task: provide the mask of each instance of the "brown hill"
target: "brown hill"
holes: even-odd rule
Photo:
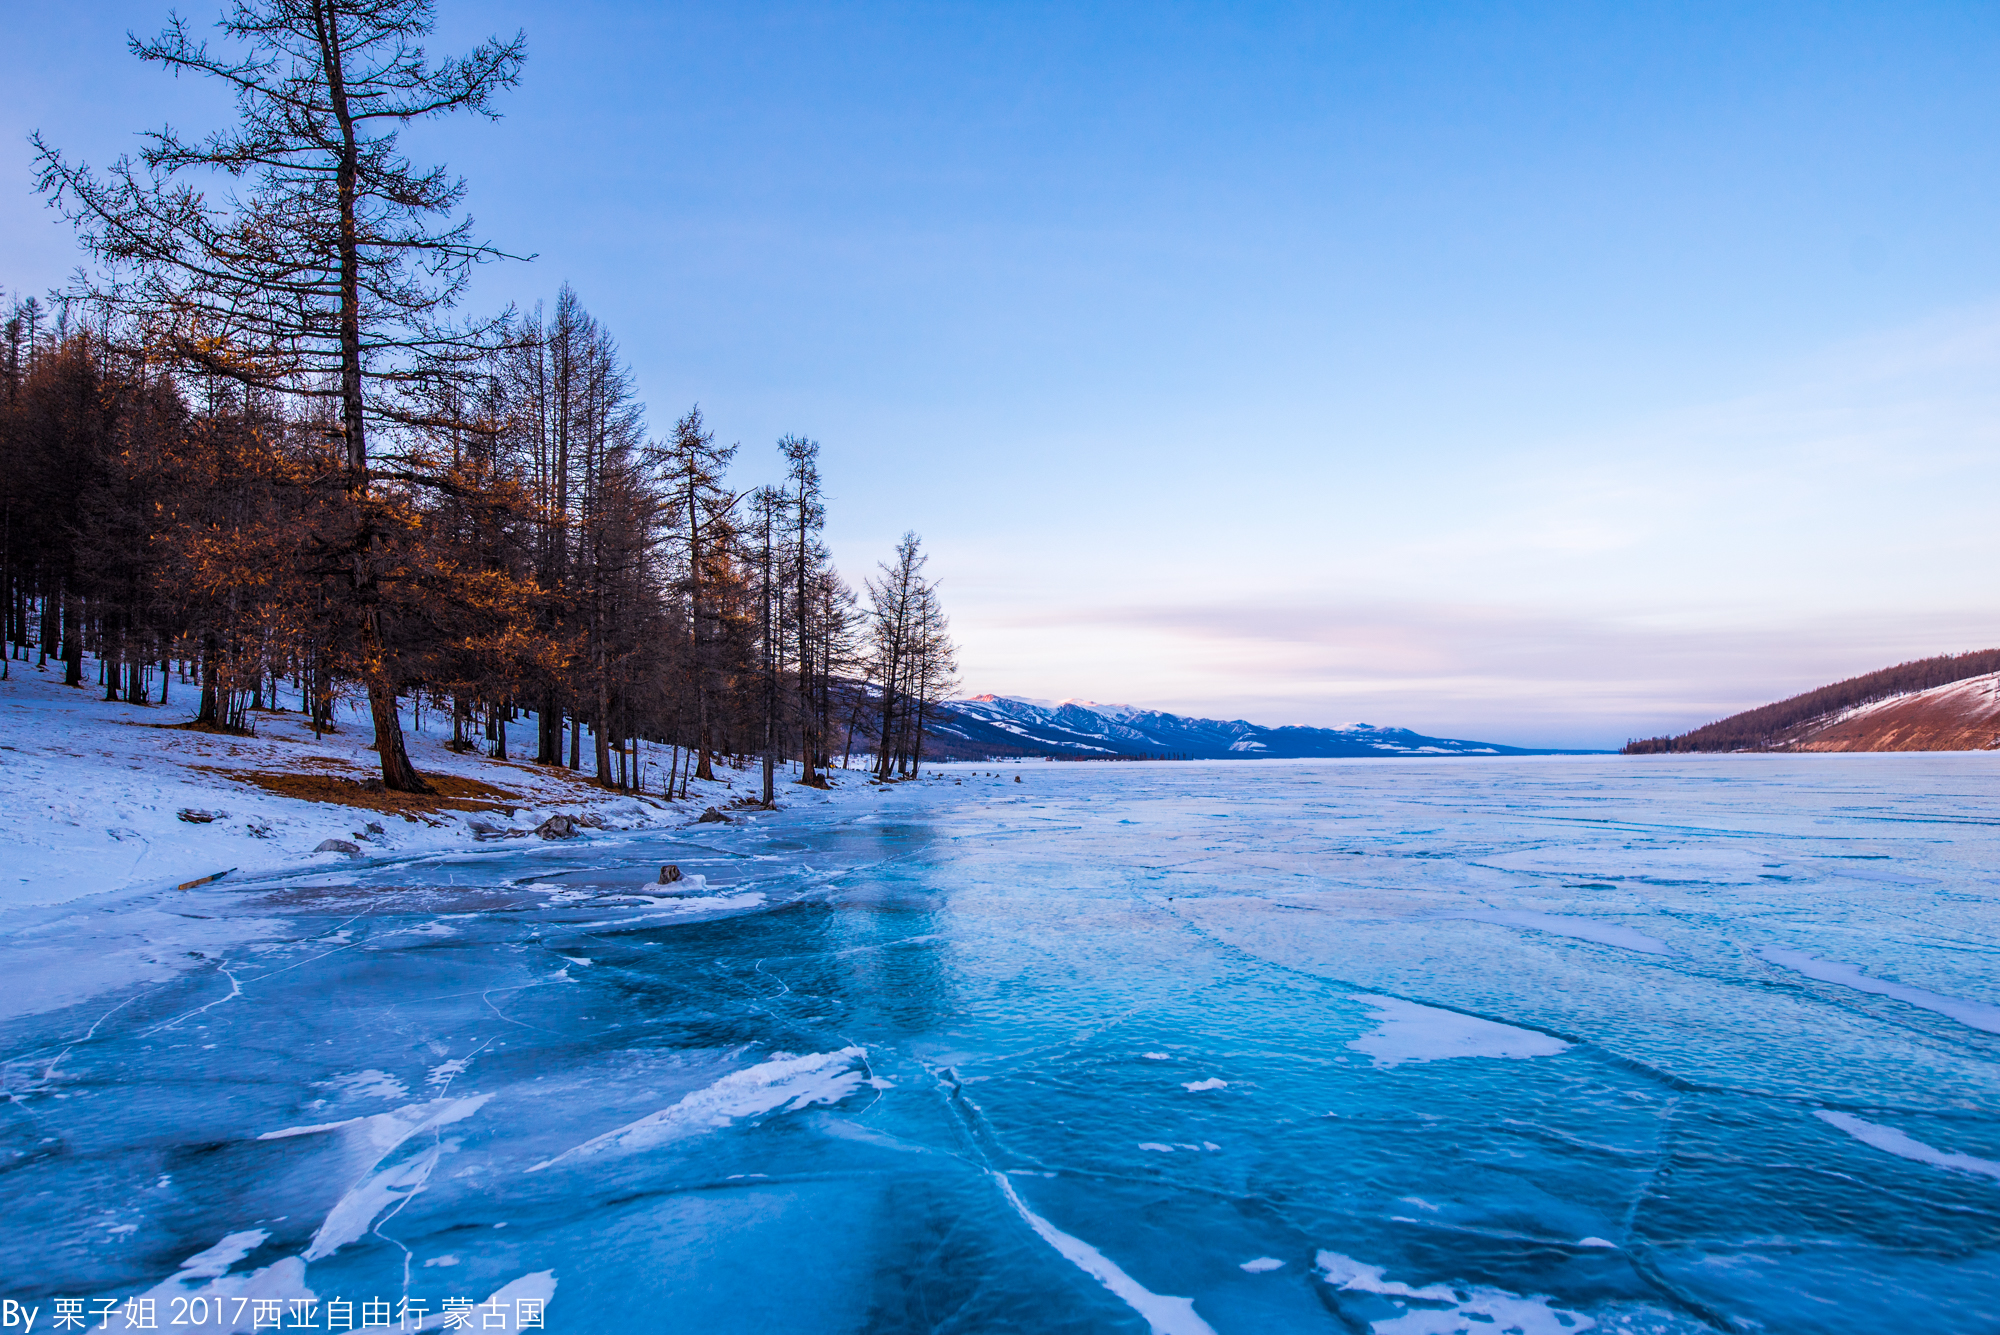
[[[2000,746],[2000,649],[1907,662],[1750,710],[1677,736],[1630,742],[1624,749],[1627,754],[1755,750],[1870,751],[1911,750],[1983,750]]]
[[[1868,704],[1800,729],[1785,742],[1783,749],[1814,751],[1903,751],[1982,750],[2000,746],[2000,673],[1989,673],[1967,680]]]

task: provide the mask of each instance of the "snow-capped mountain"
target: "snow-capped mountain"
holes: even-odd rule
[[[1192,758],[1268,758],[1546,754],[1542,750],[1420,735],[1407,729],[1355,724],[1334,728],[1292,726],[1266,727],[1245,722],[1189,718],[1161,711],[1084,700],[1042,701],[988,694],[949,702],[931,731],[975,748],[985,743],[1003,752],[1089,756],[1162,756]]]

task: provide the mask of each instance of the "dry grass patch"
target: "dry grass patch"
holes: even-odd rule
[[[182,732],[190,732],[235,739],[255,739],[255,734],[247,730],[227,728],[197,721],[187,721],[176,723],[156,723],[133,720],[119,720],[120,726],[131,726]]]
[[[280,796],[399,814],[444,811],[509,811],[525,803],[514,792],[472,779],[442,774],[426,774],[423,779],[434,791],[430,794],[414,794],[371,790],[363,786],[364,779],[375,777],[349,768],[348,773],[248,771],[200,767],[237,781],[248,783]]]

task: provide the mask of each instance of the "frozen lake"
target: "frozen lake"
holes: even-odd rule
[[[450,1298],[483,1304],[482,1329],[544,1314],[548,1330],[1362,1332],[1766,1331],[1972,1335],[2000,1325],[2000,756],[1855,756],[1006,766],[808,804],[749,824],[477,854],[15,916],[0,939],[7,1090],[0,1218],[0,1290],[54,1313],[52,1299],[154,1297],[160,1330],[351,1310],[435,1329]],[[698,876],[675,898],[648,884],[667,860]]]

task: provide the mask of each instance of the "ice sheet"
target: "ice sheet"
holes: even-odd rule
[[[1648,954],[1668,955],[1675,952],[1662,940],[1632,928],[1582,917],[1519,910],[1479,909],[1446,914],[1441,916],[1525,928],[1599,943]]]
[[[95,1004],[17,1012],[0,1072],[18,1123],[0,1232],[0,1292],[296,1292],[471,1297],[560,1274],[549,1323],[819,1332],[921,1327],[942,1310],[968,1330],[1129,1324],[1309,1335],[1329,1329],[1482,1332],[1570,1313],[1626,1335],[1790,1328],[1809,1309],[1831,1335],[1983,1330],[2000,1273],[1990,1242],[2000,1081],[1988,1031],[1784,970],[1760,951],[1792,951],[1951,1001],[1989,1003],[2000,875],[2000,757],[1857,757],[1289,765],[1017,765],[1024,783],[845,785],[749,823],[662,832],[643,842],[521,842],[121,905],[0,914],[0,965],[54,980],[137,966]],[[715,894],[628,896],[666,861],[705,875]],[[1576,926],[1625,928],[1670,946],[1573,936]],[[1896,868],[1894,880],[1840,876],[1832,858]],[[1802,1138],[1800,1107],[1853,1119]],[[1650,1309],[1664,1289],[1717,1323]],[[1314,1247],[1352,1262],[1329,1283]]]

